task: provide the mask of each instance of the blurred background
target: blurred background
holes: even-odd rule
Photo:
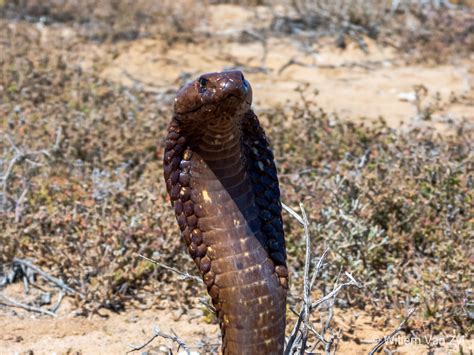
[[[283,202],[298,212],[301,201],[309,217],[313,263],[330,247],[311,296],[316,300],[349,280],[346,271],[364,287],[344,287],[311,314],[314,331],[308,340],[313,350],[343,353],[366,353],[377,344],[377,340],[397,328],[411,309],[415,309],[386,350],[412,354],[465,352],[473,348],[473,279],[474,167],[473,150],[474,100],[474,2],[470,0],[328,0],[254,1],[0,0],[0,329],[0,351],[23,353],[96,353],[98,348],[111,353],[128,351],[127,343],[142,344],[157,326],[168,332],[175,331],[194,352],[213,353],[219,349],[219,331],[203,287],[138,256],[145,256],[194,275],[196,268],[184,249],[166,193],[162,175],[163,140],[177,88],[205,72],[241,69],[253,87],[255,110],[270,139],[278,166]],[[284,217],[291,280],[287,334],[291,332],[301,304],[305,245],[301,224],[285,212]],[[178,345],[160,338],[144,348],[149,353],[167,353]]]

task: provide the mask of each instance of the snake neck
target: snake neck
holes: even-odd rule
[[[205,163],[210,169],[216,178],[220,180],[224,188],[230,188],[229,192],[232,198],[232,188],[237,182],[241,183],[248,180],[245,173],[246,160],[241,147],[241,136],[242,134],[240,117],[231,119],[224,119],[216,124],[210,123],[207,128],[203,131],[198,140],[195,140],[197,143],[193,150]]]
[[[240,144],[241,130],[241,124],[236,124],[230,120],[226,120],[217,125],[210,124],[198,141],[197,151],[209,157],[209,160],[215,160],[212,153],[216,156],[226,156],[222,153],[235,149]]]
[[[281,285],[273,251],[278,244],[276,238],[283,239],[283,232],[275,222],[280,222],[279,215],[273,216],[267,205],[276,208],[275,201],[262,202],[266,198],[274,199],[280,196],[272,191],[278,188],[277,181],[264,167],[272,162],[262,133],[256,126],[251,130],[255,135],[249,134],[248,121],[251,117],[232,117],[223,115],[221,119],[212,121],[208,116],[194,121],[192,130],[181,120],[172,120],[167,137],[164,164],[165,178],[181,232],[189,251],[202,275],[217,312],[223,338],[222,354],[281,354],[284,342],[286,287]]]

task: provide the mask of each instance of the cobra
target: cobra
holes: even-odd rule
[[[279,185],[273,156],[264,132],[251,108],[252,98],[252,88],[239,70],[201,75],[198,79],[183,86],[177,93],[174,104],[174,112],[165,141],[164,174],[167,189],[183,239],[200,272],[216,310],[222,335],[222,354],[282,354],[284,345],[286,301],[288,285],[285,244],[282,220]]]

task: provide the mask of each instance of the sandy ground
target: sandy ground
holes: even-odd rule
[[[59,311],[57,318],[30,313],[18,308],[7,307],[0,305],[0,354],[123,354],[130,350],[129,344],[137,345],[145,343],[153,335],[153,330],[156,326],[163,332],[169,334],[173,331],[181,337],[192,350],[197,351],[200,341],[218,345],[220,332],[217,325],[207,323],[201,309],[197,308],[189,310],[185,313],[168,309],[156,309],[144,310],[132,309],[118,314],[100,310],[102,317],[96,315],[88,318],[75,315],[70,303],[66,298]],[[396,315],[388,322],[383,318],[371,318],[363,312],[336,309],[333,328],[339,330],[337,354],[367,354],[375,345],[379,339],[391,333],[403,319]],[[426,344],[431,343],[432,354],[458,354],[461,348],[465,351],[474,350],[474,341],[448,332],[442,335],[413,338],[402,332],[391,340],[389,348],[399,354],[426,354],[430,349]],[[150,354],[167,354],[168,348],[177,351],[177,346],[168,340],[157,338],[141,351]],[[33,295],[24,296],[22,284],[16,284],[9,287],[2,293],[8,297],[25,302],[28,298],[32,299]]]
[[[457,66],[449,65],[426,67],[420,65],[402,66],[389,49],[378,48],[375,44],[370,43],[370,54],[366,55],[355,45],[344,51],[340,51],[328,45],[310,54],[304,52],[288,39],[271,39],[269,43],[269,49],[264,68],[261,62],[262,47],[259,43],[249,44],[230,43],[208,46],[204,52],[198,45],[178,45],[168,50],[165,56],[159,54],[164,50],[160,41],[145,40],[134,43],[115,59],[111,65],[102,71],[103,76],[127,85],[132,85],[138,82],[158,91],[162,88],[176,87],[180,76],[184,71],[194,78],[201,73],[236,67],[242,69],[254,88],[254,104],[256,111],[277,105],[285,105],[292,101],[300,100],[300,95],[295,89],[305,86],[308,94],[318,90],[317,103],[328,112],[334,112],[344,118],[375,119],[382,116],[395,128],[403,121],[416,116],[416,108],[413,101],[415,85],[424,85],[428,90],[428,97],[430,101],[438,92],[443,102],[449,101],[450,95],[471,95],[474,87],[474,73],[472,63],[461,63]],[[444,109],[438,116],[474,118],[474,107],[456,104],[447,104]],[[254,72],[260,67],[267,69],[266,73]],[[293,59],[297,64],[288,65]]]
[[[179,44],[169,47],[163,41],[150,39],[136,41],[125,47],[102,71],[103,77],[128,85],[142,84],[150,90],[161,92],[178,87],[184,72],[192,79],[202,73],[233,68],[241,69],[254,88],[254,105],[257,110],[300,100],[300,94],[294,90],[299,87],[307,87],[305,93],[319,92],[317,102],[326,112],[334,112],[344,118],[352,119],[373,120],[383,116],[391,126],[396,127],[416,116],[416,108],[413,101],[415,85],[424,85],[428,90],[426,105],[438,94],[445,108],[436,114],[432,124],[438,125],[450,118],[458,119],[467,118],[474,123],[474,106],[449,102],[450,96],[467,96],[474,102],[474,61],[465,60],[437,66],[415,65],[406,65],[392,48],[382,47],[367,39],[369,53],[364,53],[356,43],[352,43],[344,50],[335,48],[333,39],[320,41],[310,46],[288,38],[269,38],[265,49],[261,42],[241,43],[237,40],[229,41],[228,32],[221,30],[227,26],[235,29],[245,29],[245,23],[254,16],[247,11],[229,6],[219,6],[214,14],[215,20],[211,19],[210,26],[214,26],[216,33],[222,36],[205,44]]]
[[[344,51],[336,49],[330,42],[307,47],[285,38],[271,39],[267,42],[266,57],[260,42],[241,43],[227,39],[223,33],[222,40],[210,41],[205,44],[177,44],[170,47],[159,39],[145,39],[116,45],[117,54],[102,66],[101,76],[126,85],[140,85],[159,94],[175,90],[185,72],[191,78],[205,72],[237,67],[243,70],[253,87],[256,112],[277,105],[286,105],[301,98],[295,88],[307,85],[307,93],[318,90],[317,102],[325,110],[349,119],[373,120],[380,116],[384,117],[390,125],[397,127],[403,122],[408,122],[416,116],[416,109],[413,101],[415,85],[423,84],[428,90],[428,102],[438,93],[445,105],[430,124],[443,128],[450,121],[464,118],[474,123],[474,104],[448,102],[451,96],[474,98],[474,61],[463,61],[440,66],[404,65],[393,50],[369,42],[369,54],[364,53],[354,44]],[[218,326],[204,322],[201,310],[193,310],[182,316],[168,310],[143,310],[131,309],[119,314],[108,314],[107,319],[96,316],[88,318],[74,316],[66,299],[60,309],[58,318],[43,316],[0,305],[0,354],[121,354],[128,350],[127,344],[144,342],[151,334],[155,325],[167,333],[172,329],[190,344],[197,344],[200,339],[210,339],[210,343],[218,341]],[[338,353],[349,354],[365,354],[373,347],[375,339],[390,333],[401,320],[394,317],[390,324],[382,324],[354,311],[347,315],[339,310],[336,317],[337,324],[342,331]],[[453,338],[447,335],[423,340],[437,346],[433,349],[436,354],[458,353],[461,345],[465,352],[474,349],[473,341],[460,338]],[[220,22],[237,29],[245,27],[245,22],[254,14],[228,6],[216,7]],[[418,343],[422,340],[410,340],[402,336],[394,340],[399,354],[425,354],[430,348]],[[100,55],[105,49],[91,43],[84,51],[84,60],[80,63],[86,70],[92,63],[89,59]],[[17,283],[1,291],[21,300],[25,296]],[[160,344],[170,343],[157,338],[147,349],[152,353],[161,353]],[[212,18],[209,25],[218,27]]]

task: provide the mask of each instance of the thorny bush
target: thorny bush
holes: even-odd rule
[[[450,135],[440,136],[436,131],[415,129],[401,134],[386,126],[384,120],[370,126],[343,121],[323,111],[303,93],[302,104],[269,112],[262,116],[269,121],[269,135],[277,157],[284,202],[296,208],[298,201],[303,201],[313,223],[312,230],[314,247],[321,253],[325,246],[330,246],[333,258],[323,277],[327,282],[321,284],[321,294],[330,293],[332,285],[330,278],[341,270],[349,270],[366,286],[362,292],[348,291],[344,300],[337,300],[342,307],[364,307],[382,315],[387,308],[400,312],[416,305],[423,310],[418,329],[439,332],[447,326],[468,334],[472,332],[472,266],[470,259],[473,247],[472,220],[474,185],[473,132],[460,123]],[[303,243],[297,224],[287,219],[286,237],[295,283],[302,282]]]
[[[161,161],[155,156],[170,114],[163,111],[164,104],[153,95],[130,91],[100,79],[96,74],[84,74],[79,67],[70,67],[62,54],[40,48],[39,42],[23,40],[23,28],[8,33],[10,46],[3,53],[1,64],[1,114],[0,167],[3,188],[0,192],[0,262],[4,265],[14,257],[29,258],[66,281],[69,285],[86,294],[85,307],[120,309],[127,299],[144,300],[135,292],[157,275],[154,266],[136,257],[135,252],[151,257],[154,253],[170,264],[182,264],[181,245],[163,185]],[[18,151],[26,152],[46,151],[46,154],[17,159],[6,181],[6,174]],[[188,287],[185,282],[167,290],[178,298],[185,293],[179,290]],[[22,206],[18,206],[19,197],[26,188],[29,192]],[[169,274],[160,274],[159,279],[165,281]],[[146,302],[161,304],[152,297]],[[17,206],[21,212],[21,219],[15,224],[19,213]],[[158,292],[159,297],[166,298],[165,293]]]
[[[474,9],[472,3],[460,1],[456,4],[452,1],[399,0],[395,1],[363,0],[296,0],[291,2],[291,11],[286,15],[275,14],[271,27],[276,32],[284,32],[298,37],[305,36],[307,41],[316,41],[321,37],[327,36],[334,37],[338,46],[344,48],[349,41],[356,41],[362,50],[367,51],[366,37],[376,39],[379,43],[392,46],[409,61],[447,62],[454,57],[470,55],[474,50]]]
[[[206,1],[184,0],[110,0],[106,1],[84,0],[26,0],[22,1],[6,0],[0,2],[0,15],[4,17],[39,22],[44,25],[50,25],[56,23],[69,23],[85,38],[97,41],[106,41],[131,40],[141,37],[159,34],[173,38],[185,33],[191,33],[206,20],[207,15],[206,8]],[[193,11],[182,11],[192,6]],[[187,40],[192,37],[186,36]]]

